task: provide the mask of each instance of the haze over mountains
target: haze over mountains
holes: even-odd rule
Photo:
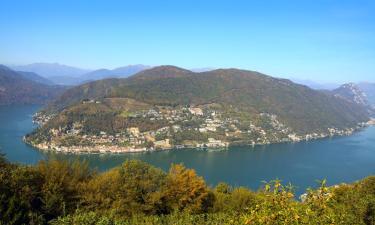
[[[371,105],[375,106],[375,83],[359,83],[358,85],[361,90],[365,93],[368,101]]]
[[[28,72],[17,72],[12,70],[7,67],[0,65],[0,105],[17,104],[42,104],[47,102],[52,99],[57,97],[65,88],[60,86],[56,86],[45,84],[49,81],[41,77],[36,74]]]
[[[90,70],[64,65],[57,63],[34,63],[28,65],[8,66],[14,70],[25,72],[31,72],[42,77],[46,79],[44,83],[73,86],[76,85],[91,81],[109,78],[125,78],[135,74],[144,70],[152,68],[152,66],[140,64],[130,65],[120,67],[112,69],[113,70],[104,68],[94,70]],[[214,70],[214,68],[208,67],[202,68],[195,68],[190,70],[196,72],[204,72]]]
[[[143,71],[144,71],[153,67],[141,64],[125,66],[113,69],[106,69],[88,70],[60,64],[56,63],[36,63],[32,64],[19,66],[12,66],[11,68],[17,72],[17,73],[25,78],[44,85],[63,85],[74,86],[93,81],[110,78],[126,78]],[[362,97],[367,101],[369,105],[375,106],[375,84],[369,83],[350,84],[345,87],[343,87],[338,84],[328,84],[320,83],[308,80],[296,79],[292,79],[294,82],[302,84],[317,90],[332,90],[333,93],[339,96],[341,93],[341,97],[348,98],[348,95],[352,95],[354,93],[348,93],[356,89],[360,90],[366,96]],[[215,68],[206,67],[208,68],[201,68],[191,69],[189,72],[193,71],[199,73],[212,71]],[[352,90],[347,89],[349,86],[355,88]]]
[[[57,63],[32,63],[34,64],[23,65],[13,66],[9,66],[13,69],[18,71],[22,71],[33,72],[47,78],[63,76],[74,77],[78,77],[82,75],[83,74],[90,72],[90,70],[83,69],[75,67],[64,65]]]
[[[152,68],[152,66],[140,64],[130,65],[120,67],[113,69],[102,68],[93,70],[85,69],[64,65],[57,63],[34,63],[29,65],[7,66],[17,71],[33,72],[51,81],[56,84],[65,85],[78,85],[85,82],[108,78],[125,78],[146,69]],[[318,82],[311,79],[302,79],[294,77],[288,78],[296,83],[302,84],[317,90],[333,90],[341,86],[343,84],[337,83]],[[201,68],[192,68],[191,71],[196,72],[205,72],[217,69],[213,67],[203,67]],[[368,88],[372,89],[371,83],[362,82],[357,84],[362,88],[362,87],[367,90]]]
[[[108,78],[125,78],[130,76],[147,69],[151,68],[151,66],[144,65],[140,64],[136,65],[132,65],[116,68],[112,70],[106,69],[101,69],[97,70],[84,74],[79,78],[84,81],[97,80]]]
[[[31,80],[38,83],[49,85],[56,85],[52,81],[33,72],[17,71],[16,72],[26,79]]]
[[[151,66],[143,65],[140,64],[136,65],[130,65],[113,69],[114,70],[107,69],[89,70],[60,64],[56,63],[36,63],[32,64],[19,66],[11,66],[12,69],[17,71],[32,72],[44,77],[56,84],[63,85],[70,85],[68,86],[77,85],[86,82],[96,80],[108,78],[114,78],[116,77],[121,78],[130,76],[136,73],[146,69],[151,68]]]
[[[291,80],[296,83],[302,84],[307,86],[313,89],[318,90],[333,90],[337,88],[342,84],[338,83],[331,83],[319,82],[311,80],[304,79],[292,78],[288,78]]]

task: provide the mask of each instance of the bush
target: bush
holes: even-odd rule
[[[205,183],[202,177],[197,176],[194,170],[190,169],[186,169],[183,165],[179,164],[175,165],[172,165],[168,174],[165,193],[167,198],[169,208],[175,211],[177,210],[180,211],[184,210],[193,213],[199,213],[206,212],[213,206],[214,197],[212,193],[208,188]]]
[[[325,181],[321,181],[319,189],[308,190],[307,195],[303,202],[295,201],[292,185],[286,186],[282,185],[280,181],[273,181],[265,184],[264,188],[258,192],[254,192],[244,187],[232,187],[224,183],[220,183],[213,189],[208,188],[203,178],[198,176],[194,170],[188,169],[179,164],[172,165],[168,173],[143,162],[134,160],[127,161],[119,167],[103,173],[99,173],[89,170],[86,163],[51,160],[41,162],[35,166],[22,166],[8,163],[0,154],[0,225],[11,224],[72,224],[76,225],[97,224],[105,225],[128,224],[251,224],[356,224],[371,225],[375,224],[375,177],[369,177],[353,184],[344,184],[333,187],[327,187]]]

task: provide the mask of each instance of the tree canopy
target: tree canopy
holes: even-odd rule
[[[368,225],[375,224],[375,177],[370,177],[351,184],[343,184],[333,187],[327,187],[325,180],[321,181],[319,188],[308,190],[302,201],[297,200],[291,185],[284,185],[278,180],[265,183],[264,188],[258,191],[253,191],[245,187],[233,187],[223,182],[212,188],[207,185],[202,177],[198,176],[194,170],[186,168],[182,164],[171,165],[170,170],[166,172],[141,161],[133,160],[126,161],[120,166],[102,173],[90,170],[85,162],[77,162],[50,160],[40,162],[34,166],[26,166],[9,163],[4,157],[0,155],[0,224],[75,224],[79,225],[94,224],[110,225],[115,224],[297,224],[361,224]]]

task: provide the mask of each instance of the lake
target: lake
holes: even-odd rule
[[[269,181],[277,178],[286,183],[290,182],[295,186],[298,194],[303,193],[307,187],[316,187],[316,180],[327,178],[330,185],[345,182],[351,182],[375,174],[375,127],[370,127],[349,137],[338,137],[307,142],[269,145],[265,146],[245,147],[234,147],[227,150],[195,150],[189,149],[142,153],[80,155],[48,153],[39,151],[22,142],[22,137],[36,127],[32,122],[32,116],[41,106],[0,106],[0,152],[5,153],[8,161],[26,164],[36,164],[39,160],[51,157],[66,159],[83,159],[88,161],[90,167],[103,171],[119,165],[127,159],[139,159],[168,171],[170,163],[183,163],[186,167],[195,169],[199,175],[203,176],[210,185],[214,185],[221,181],[223,181],[235,186],[246,186],[256,190],[262,185],[262,181]]]

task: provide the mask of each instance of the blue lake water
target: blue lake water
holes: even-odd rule
[[[349,137],[339,137],[306,142],[250,147],[234,147],[227,150],[218,151],[212,150],[193,150],[189,149],[154,152],[149,153],[74,155],[47,153],[39,151],[23,143],[21,138],[36,127],[31,122],[32,116],[41,106],[0,106],[0,152],[5,153],[9,161],[27,164],[35,164],[40,160],[49,157],[54,157],[64,159],[86,159],[90,166],[102,171],[119,165],[127,159],[140,159],[167,171],[171,163],[182,163],[187,167],[195,169],[199,175],[203,176],[210,185],[214,185],[221,181],[223,181],[235,186],[246,186],[256,190],[262,185],[262,181],[269,181],[277,178],[286,183],[291,182],[296,188],[296,193],[302,193],[308,187],[316,187],[316,180],[327,178],[329,184],[336,184],[344,182],[352,182],[370,175],[375,175],[375,127],[370,127]]]

